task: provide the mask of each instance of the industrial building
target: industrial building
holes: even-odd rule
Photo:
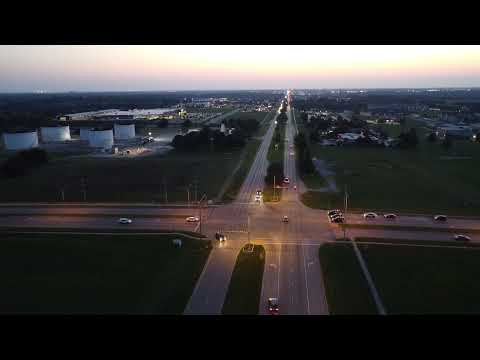
[[[91,147],[109,149],[113,147],[114,141],[113,134],[113,130],[111,129],[92,129],[88,132],[89,138],[89,144]]]
[[[21,131],[5,133],[3,135],[4,142],[6,150],[20,150],[34,148],[38,147],[38,135],[36,130],[34,131]]]
[[[50,127],[42,127],[40,128],[40,132],[41,138],[43,142],[61,142],[71,140],[70,130],[70,126],[54,126]]]
[[[133,124],[114,124],[114,135],[115,139],[122,140],[130,139],[135,138],[135,125]]]
[[[472,128],[468,126],[463,126],[451,124],[447,123],[437,127],[436,132],[437,136],[441,138],[443,138],[447,135],[458,138],[470,139],[473,135]]]
[[[88,141],[89,139],[89,133],[92,128],[80,128],[80,139]]]

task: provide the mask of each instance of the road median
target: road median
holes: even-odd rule
[[[222,315],[257,315],[258,311],[261,292],[264,269],[265,257],[265,250],[263,246],[254,244],[253,249],[247,247],[248,243],[239,253],[232,275],[222,310]]]
[[[374,229],[383,230],[406,231],[424,231],[428,232],[457,233],[480,233],[480,229],[458,228],[441,228],[437,227],[415,226],[389,225],[371,224],[350,224],[339,224],[339,228],[355,229],[353,228],[362,229]]]

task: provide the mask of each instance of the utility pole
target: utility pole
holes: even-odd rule
[[[64,187],[62,187],[61,190],[61,195],[62,201],[65,201]]]
[[[273,178],[274,182],[273,180],[273,198],[275,202],[275,175]]]
[[[83,177],[81,179],[81,183],[83,194],[83,198],[85,202],[87,198],[86,187],[86,179],[87,178]]]
[[[168,203],[168,196],[166,182],[165,176],[163,179],[164,190],[165,196],[165,203]]]
[[[198,181],[196,177],[194,181],[195,189],[195,202],[197,202],[197,195]]]
[[[199,209],[199,233],[203,232],[202,231],[202,211],[201,204],[204,198],[206,198],[206,194],[204,194],[198,203]],[[207,205],[208,207],[208,204]]]
[[[187,197],[188,207],[190,207],[190,183],[187,187]]]
[[[345,184],[344,202],[344,216],[345,222],[343,227],[344,233],[344,239],[346,242],[346,229],[347,219],[346,214],[347,216],[348,202],[348,196],[347,187]]]
[[[248,244],[250,244],[250,218],[249,209],[247,209],[247,222],[248,238]]]

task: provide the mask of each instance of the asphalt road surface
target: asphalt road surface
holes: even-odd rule
[[[265,206],[258,219],[254,219],[252,237],[253,241],[264,245],[266,252],[266,258],[259,310],[259,314],[268,314],[267,301],[268,297],[277,297],[279,302],[280,315],[323,315],[328,314],[328,305],[326,301],[322,275],[319,261],[318,250],[321,243],[334,239],[334,233],[322,213],[305,207],[299,200],[299,191],[305,188],[296,172],[295,155],[290,155],[290,149],[297,131],[292,108],[287,110],[288,120],[286,130],[286,141],[284,160],[284,174],[290,181],[289,189],[282,192],[282,199],[278,204]],[[283,223],[282,218],[286,215],[290,219],[288,223]],[[297,186],[297,190],[293,190],[293,186]]]
[[[272,121],[270,127],[265,135],[252,165],[235,201],[231,204],[213,210],[202,232],[212,238],[217,231],[223,233],[228,237],[225,244],[216,243],[212,251],[185,310],[184,314],[191,315],[220,315],[228,288],[230,280],[239,251],[248,240],[248,220],[249,206],[254,200],[254,196],[257,189],[263,189],[264,179],[266,172],[267,162],[266,158],[276,123]]]

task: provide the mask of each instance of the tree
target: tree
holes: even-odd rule
[[[444,141],[443,139],[442,146],[446,149],[448,149],[452,147],[453,143],[451,136],[448,134],[446,134]]]
[[[428,141],[433,143],[436,142],[437,138],[437,136],[435,132],[431,132],[428,136],[427,139]]]
[[[276,184],[280,184],[284,177],[283,168],[283,163],[279,162],[274,162],[270,164],[269,165],[267,169],[267,174],[265,178],[265,183],[270,186],[274,184],[274,179],[275,177],[275,182]]]
[[[403,133],[404,130],[406,125],[406,121],[405,117],[402,116],[399,120],[400,125]]]
[[[48,162],[48,155],[46,151],[42,149],[35,148],[35,149],[24,150],[16,153],[11,157],[6,160],[1,167],[1,171],[5,176],[10,177],[22,176],[28,173],[28,171],[32,169]]]
[[[182,128],[187,129],[191,127],[192,125],[192,124],[191,120],[188,119],[186,120],[182,123]]]

